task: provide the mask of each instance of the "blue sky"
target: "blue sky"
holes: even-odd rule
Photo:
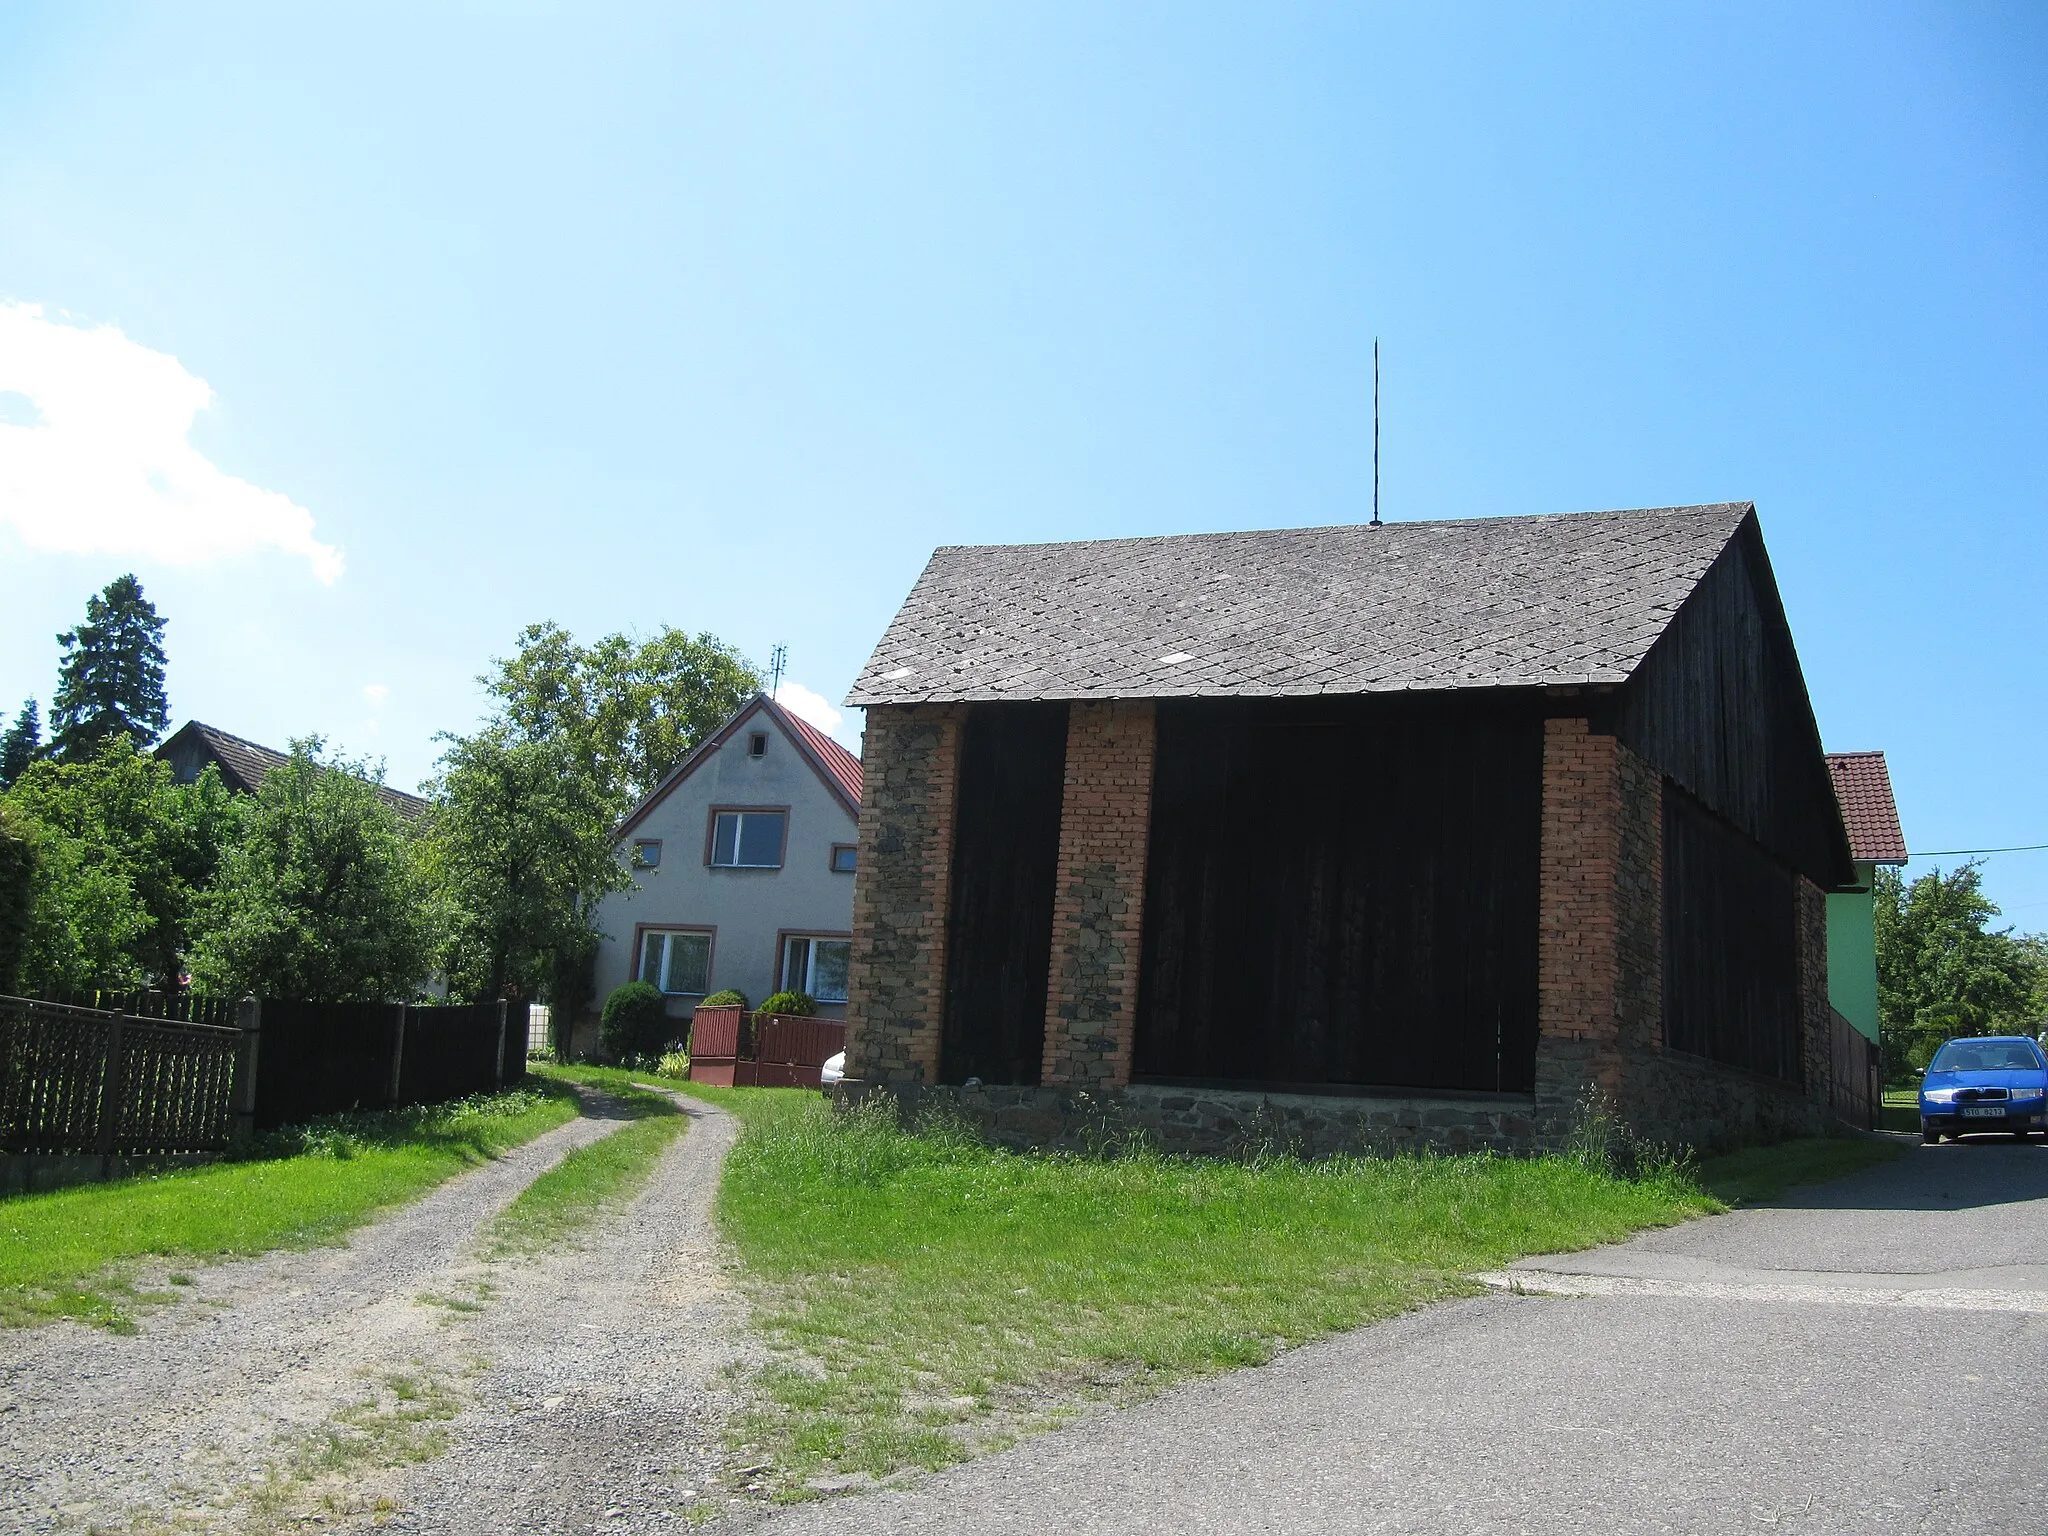
[[[795,680],[836,703],[933,545],[1361,520],[1369,502],[1371,338],[1385,343],[1385,511],[1404,519],[1755,499],[1829,746],[1887,750],[1914,847],[2048,842],[2040,585],[2048,560],[2048,11],[2035,4],[1272,6],[949,4],[365,7],[9,5],[0,15],[0,301],[13,306],[14,375],[54,369],[82,402],[72,452],[0,507],[0,704],[50,693],[57,632],[112,575],[134,568],[169,619],[172,709],[271,743],[318,730],[413,785],[481,705],[473,678],[526,621],[552,617],[580,635],[669,623],[716,632],[757,658],[786,642]],[[2048,853],[1993,860],[1988,884],[2021,927],[2048,929]],[[134,465],[144,504],[63,500],[106,462]],[[0,350],[0,424],[26,416]],[[120,329],[88,349],[53,323]]]

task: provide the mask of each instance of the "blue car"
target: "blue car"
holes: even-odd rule
[[[1937,1051],[1923,1080],[1919,1096],[1923,1141],[1931,1143],[1943,1138],[1983,1132],[2009,1133],[2017,1140],[2048,1127],[2048,1062],[2036,1041],[2025,1037],[1985,1037],[1949,1040]]]

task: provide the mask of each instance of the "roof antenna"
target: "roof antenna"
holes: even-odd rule
[[[1379,339],[1375,336],[1373,356],[1374,373],[1373,380],[1374,391],[1373,398],[1373,498],[1371,526],[1376,527],[1383,526],[1380,514],[1380,380]]]
[[[786,668],[786,645],[778,644],[772,648],[770,662],[770,682],[769,695],[772,699],[779,691],[780,684]]]

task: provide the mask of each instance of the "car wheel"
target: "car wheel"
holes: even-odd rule
[[[2029,1139],[2029,1133],[2025,1130],[2015,1130],[2010,1133],[2014,1141],[2024,1143]]]
[[[1937,1144],[1941,1139],[1941,1133],[1933,1128],[1923,1125],[1922,1134],[1924,1144]]]

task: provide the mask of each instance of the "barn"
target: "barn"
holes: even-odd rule
[[[844,1093],[943,1099],[1000,1141],[1070,1145],[1107,1121],[1141,1127],[1169,1148],[1227,1149],[1262,1140],[1314,1152],[1419,1144],[1525,1150],[1565,1136],[1595,1089],[1643,1136],[1702,1147],[1820,1127],[1828,1117],[1831,1074],[1825,893],[1854,883],[1850,849],[1754,506],[1730,505],[937,550],[848,698],[867,710]]]

